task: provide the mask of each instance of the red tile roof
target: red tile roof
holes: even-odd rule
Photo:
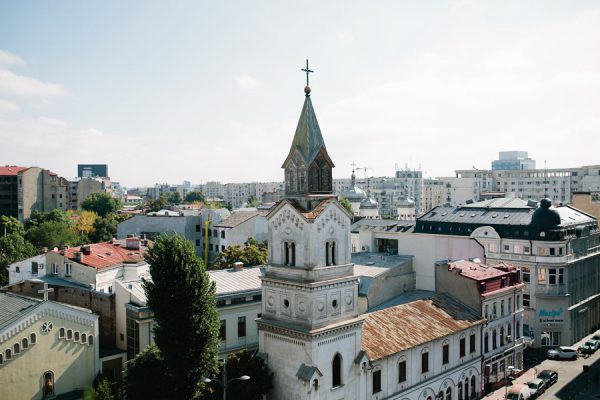
[[[117,241],[112,242],[107,242],[85,245],[62,250],[59,252],[71,260],[80,264],[92,267],[100,270],[124,264],[132,264],[139,263],[144,261],[144,254],[148,247],[139,245],[139,249],[126,249],[125,240]],[[81,252],[81,261],[76,260],[75,253]],[[86,251],[89,246],[90,250]]]
[[[0,176],[16,176],[21,171],[22,171],[29,168],[27,167],[14,166],[10,166],[6,165],[8,166],[0,166]]]

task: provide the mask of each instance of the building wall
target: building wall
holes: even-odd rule
[[[18,219],[18,177],[15,175],[0,175],[0,215],[4,215],[13,217]]]
[[[17,334],[4,341],[0,339],[0,352],[4,350],[23,338],[35,332],[37,341],[19,354],[13,355],[13,359],[0,366],[0,399],[43,399],[42,385],[44,372],[52,371],[54,375],[55,394],[65,393],[77,388],[90,387],[98,371],[97,325],[91,325],[67,320],[56,313],[50,313],[42,316]],[[60,326],[93,336],[95,340],[93,345],[85,344],[71,340],[57,338]],[[41,327],[46,322],[52,323],[53,327],[49,333],[43,333]]]
[[[61,178],[47,170],[44,170],[38,167],[33,167],[18,173],[18,197],[19,219],[22,223],[30,217],[33,210],[48,212],[56,208],[65,211],[69,208],[68,193],[69,186],[67,181],[63,178]]]
[[[51,272],[46,265],[46,254],[42,254],[30,258],[13,263],[8,266],[9,285],[34,278],[40,278]],[[32,263],[38,263],[38,274],[32,274]]]
[[[572,199],[572,203],[573,207],[583,211],[593,216],[600,221],[600,193],[596,192],[578,192],[573,194]]]
[[[250,349],[258,347],[258,330],[256,320],[261,314],[261,304],[260,297],[254,301],[252,296],[246,298],[247,302],[236,304],[231,301],[233,299],[228,299],[226,304],[218,306],[219,319],[225,321],[226,327],[226,340],[222,340],[220,343],[219,357],[223,358],[227,353],[237,351],[241,349]],[[245,331],[245,336],[238,337],[238,322],[240,317],[245,317],[246,330]]]

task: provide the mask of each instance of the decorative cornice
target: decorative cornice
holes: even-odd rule
[[[361,327],[364,321],[361,319],[352,319],[351,321],[345,324],[337,324],[330,328],[327,327],[318,329],[313,331],[306,331],[304,332],[294,329],[271,324],[269,322],[258,320],[257,323],[258,329],[263,331],[307,341],[313,341],[326,338],[334,335],[338,335],[351,330],[354,330]]]

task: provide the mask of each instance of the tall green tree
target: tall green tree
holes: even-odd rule
[[[160,350],[165,368],[165,373],[162,382],[170,391],[170,397],[174,399],[193,399],[199,396],[202,376],[212,376],[215,371],[219,346],[219,319],[216,307],[215,284],[211,282],[202,261],[196,255],[192,242],[176,234],[170,235],[163,234],[157,238],[153,247],[144,255],[150,267],[151,281],[144,281],[148,307],[153,310],[155,323],[154,334],[155,342]]]
[[[187,203],[204,202],[205,198],[202,192],[194,191],[187,193],[185,197],[185,202]]]
[[[54,247],[60,247],[64,245],[77,245],[81,243],[81,238],[72,230],[68,224],[57,221],[47,221],[39,224],[28,229],[25,236],[26,239],[39,249],[43,247],[53,248]]]
[[[25,223],[25,229],[28,230],[32,227],[39,225],[45,222],[58,222],[66,225],[70,225],[70,220],[66,213],[59,209],[54,209],[49,212],[43,212],[36,210],[32,212],[30,217]]]
[[[97,192],[89,195],[85,198],[81,205],[81,209],[88,211],[93,211],[101,217],[106,217],[108,214],[117,212],[119,210],[123,207],[121,200],[113,197],[110,193],[102,192]]]
[[[6,268],[11,264],[17,261],[33,256],[38,252],[32,244],[25,240],[21,234],[17,232],[13,232],[6,235],[0,235],[0,286],[8,285],[8,273]]]
[[[98,218],[94,221],[93,225],[93,229],[89,235],[89,239],[94,243],[96,243],[108,241],[115,237],[117,232],[117,222],[113,215],[109,215],[108,217],[102,218]]]
[[[125,372],[124,389],[128,400],[167,399],[174,398],[169,395],[169,388],[167,384],[164,380],[166,373],[164,362],[161,352],[156,345],[150,345],[129,362]]]

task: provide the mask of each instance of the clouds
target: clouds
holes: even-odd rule
[[[0,69],[0,96],[13,96],[36,97],[43,97],[62,96],[68,93],[66,89],[62,85],[44,82],[34,78],[15,74],[11,71],[4,69]]]
[[[11,66],[20,65],[24,64],[24,61],[18,56],[8,52],[0,49],[0,65]]]
[[[245,90],[252,90],[257,89],[260,85],[260,83],[256,78],[246,75],[242,76],[235,77],[235,81],[237,85],[241,88]]]

